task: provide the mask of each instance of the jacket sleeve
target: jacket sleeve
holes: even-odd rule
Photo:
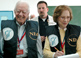
[[[50,46],[48,38],[46,37],[45,43],[44,50],[43,49],[44,58],[54,58],[54,51],[53,53],[50,49]]]
[[[0,58],[3,58],[3,38],[0,30]]]
[[[0,58],[3,58],[1,50],[1,46],[0,49]]]
[[[42,46],[41,39],[40,35],[38,35],[37,42],[37,49],[38,53],[36,54],[38,54],[38,58],[43,58]]]

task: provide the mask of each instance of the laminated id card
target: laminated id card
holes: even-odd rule
[[[23,49],[17,49],[17,55],[22,55],[23,53]]]

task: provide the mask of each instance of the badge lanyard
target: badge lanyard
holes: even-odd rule
[[[63,48],[65,44],[64,39],[65,41],[65,36],[62,43],[62,40],[61,43],[62,53],[63,51],[64,53]]]
[[[19,41],[19,36],[18,39],[18,47],[20,50],[20,43],[24,37],[26,33],[24,29],[22,36],[20,40]]]

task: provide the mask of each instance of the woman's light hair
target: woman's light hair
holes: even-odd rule
[[[66,5],[59,5],[61,6],[57,6],[54,11],[53,15],[53,19],[56,23],[58,21],[58,17],[61,15],[64,10],[68,10],[70,14],[70,21],[71,21],[73,16],[72,15],[72,11],[70,7]]]

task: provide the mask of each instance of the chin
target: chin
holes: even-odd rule
[[[20,25],[23,25],[25,23],[20,23]]]
[[[65,29],[67,26],[64,26]]]

